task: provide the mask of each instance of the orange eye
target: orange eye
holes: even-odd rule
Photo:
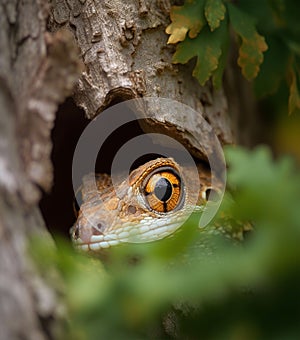
[[[179,175],[172,169],[167,169],[156,172],[149,177],[145,185],[144,190],[145,197],[148,204],[151,209],[162,213],[166,213],[172,211],[177,208],[180,204],[182,200],[182,184]]]

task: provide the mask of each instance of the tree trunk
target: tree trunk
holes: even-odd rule
[[[58,103],[70,94],[74,83],[79,73],[79,65],[75,45],[69,32],[59,32],[53,36],[46,32],[46,21],[48,14],[47,1],[0,1],[0,25],[1,29],[0,48],[0,105],[1,109],[0,120],[0,231],[0,339],[47,339],[52,326],[49,320],[56,319],[59,305],[54,291],[35,271],[27,252],[28,242],[31,236],[38,232],[44,237],[49,238],[38,205],[41,195],[41,189],[50,190],[52,182],[52,167],[50,159],[51,147],[50,136]]]
[[[172,64],[171,59],[174,47],[166,44],[168,37],[165,33],[165,29],[169,22],[170,1],[166,0],[149,1],[145,0],[115,1],[76,1],[72,2],[64,1],[53,1],[53,8],[50,27],[54,30],[67,26],[73,33],[80,49],[82,58],[85,65],[85,70],[77,84],[74,96],[76,103],[84,109],[88,118],[93,118],[110,104],[119,101],[143,96],[171,98],[184,103],[196,110],[209,122],[222,142],[227,143],[232,142],[232,133],[228,117],[227,104],[223,91],[214,91],[211,86],[201,87],[195,78],[191,76],[191,64],[184,67]]]
[[[216,91],[209,85],[201,87],[191,75],[192,63],[184,66],[170,64],[174,47],[166,44],[168,38],[164,31],[168,23],[170,4],[168,0],[149,1],[145,0],[93,0],[53,0],[50,8],[45,0],[32,1],[0,0],[0,107],[0,256],[0,339],[43,339],[55,337],[55,326],[59,319],[59,302],[54,288],[36,273],[27,253],[28,241],[32,234],[39,232],[42,237],[51,238],[46,228],[39,207],[42,192],[51,190],[53,179],[53,170],[50,156],[52,147],[51,133],[59,104],[72,94],[76,105],[84,109],[86,117],[91,119],[108,106],[123,100],[145,96],[172,98],[193,108],[207,120],[222,143],[231,143],[233,139],[232,126],[229,118],[227,101],[223,90]],[[196,156],[201,157],[201,150],[189,137],[190,133],[194,133],[188,125],[179,126],[171,122],[173,136],[186,142]],[[166,123],[154,114],[153,119],[145,129],[166,130]],[[43,208],[45,215],[49,208],[46,203]],[[69,127],[65,126],[62,130],[62,135]],[[64,219],[60,216],[56,216],[56,220]],[[180,121],[180,115],[175,120]]]

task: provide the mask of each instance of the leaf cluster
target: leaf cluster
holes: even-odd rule
[[[259,148],[252,152],[237,148],[228,148],[227,153],[229,168],[228,183],[234,190],[232,195],[226,194],[219,215],[211,225],[199,230],[197,215],[193,216],[174,237],[151,243],[111,248],[105,263],[76,254],[69,246],[61,245],[57,251],[48,249],[39,242],[31,247],[42,270],[50,273],[52,265],[59,269],[65,285],[65,296],[70,311],[70,339],[113,339],[170,338],[249,339],[283,338],[298,339],[300,335],[299,317],[300,313],[300,245],[300,175],[296,173],[290,158],[273,162],[268,148]],[[234,235],[243,234],[243,225],[250,221],[254,229],[243,242],[235,242]],[[229,216],[236,221],[238,225],[226,225]]]
[[[193,73],[202,86],[211,78],[215,87],[220,87],[229,49],[231,32],[233,32],[239,46],[239,50],[237,62],[241,69],[243,76],[248,80],[253,80],[256,93],[260,97],[275,93],[283,81],[288,86],[289,92],[288,112],[291,113],[300,109],[300,32],[297,15],[300,9],[299,4],[296,0],[284,0],[254,1],[241,0],[236,3],[224,0],[186,0],[183,6],[173,6],[170,12],[171,24],[167,27],[166,32],[169,36],[168,44],[177,44],[175,53],[173,57],[173,63],[186,63],[191,59],[196,57],[197,61]]]

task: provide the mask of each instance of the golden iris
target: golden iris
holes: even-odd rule
[[[181,196],[181,183],[180,178],[176,174],[171,171],[165,171],[157,172],[152,175],[148,180],[145,186],[144,191],[147,201],[151,209],[155,210],[155,211],[164,213],[169,212],[175,209],[179,205]]]

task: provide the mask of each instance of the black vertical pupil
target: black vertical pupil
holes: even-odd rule
[[[172,186],[170,182],[165,178],[160,178],[157,182],[155,186],[154,193],[158,199],[164,202],[168,201],[172,194]]]

